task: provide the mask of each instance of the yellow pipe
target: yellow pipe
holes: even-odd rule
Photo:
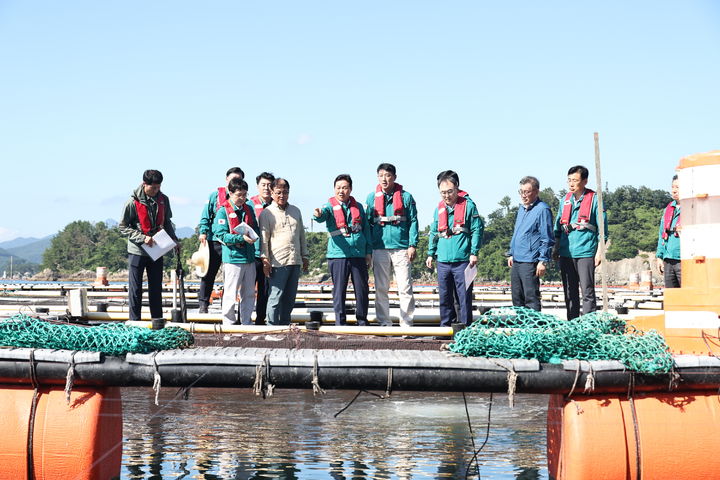
[[[366,335],[397,336],[438,336],[451,337],[453,333],[452,327],[390,327],[368,326],[328,326],[321,326],[319,331],[324,333]],[[256,333],[281,333],[290,331],[290,326],[250,325],[233,325],[229,326],[217,324],[213,325],[190,323],[180,323],[168,322],[166,326],[179,327],[195,333]],[[152,322],[140,321],[127,321],[126,325],[150,328]],[[296,325],[292,326],[304,331],[308,330],[303,326]]]

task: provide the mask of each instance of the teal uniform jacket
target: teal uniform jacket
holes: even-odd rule
[[[580,230],[573,229],[566,233],[559,223],[562,215],[563,205],[561,201],[555,221],[554,234],[557,241],[559,256],[569,258],[582,258],[595,257],[599,242],[598,215],[597,194],[593,197],[589,223],[596,228],[593,230],[588,228]],[[570,224],[577,223],[581,203],[586,193],[584,193],[576,202],[574,195],[571,197],[572,207],[570,219]],[[608,239],[608,232],[607,215],[603,214],[604,220],[605,238]]]
[[[469,261],[470,255],[477,255],[481,245],[484,229],[484,224],[473,201],[466,197],[467,202],[465,214],[465,220],[464,227],[469,228],[469,232],[458,233],[446,238],[439,235],[438,226],[438,208],[435,209],[433,221],[430,232],[428,251],[428,255],[437,259],[438,262],[449,263]],[[454,221],[454,209],[449,209],[448,216],[448,224],[451,229]]]
[[[198,234],[205,234],[207,237],[207,241],[213,241],[213,225],[217,210],[218,191],[216,188],[210,195],[207,202],[203,208],[198,226]]]
[[[335,258],[362,258],[372,253],[372,248],[370,227],[362,203],[357,203],[361,219],[361,231],[352,233],[347,237],[343,235],[329,236],[328,241],[326,258],[330,259]],[[332,232],[338,230],[331,204],[328,202],[322,207],[320,217],[313,217],[313,219],[319,223],[326,223],[327,232]],[[351,225],[351,219],[349,207],[345,203],[341,203],[348,227]]]
[[[217,211],[212,228],[213,235],[215,239],[223,244],[222,251],[222,261],[226,263],[239,264],[254,263],[256,258],[260,258],[260,250],[261,238],[250,244],[244,240],[243,235],[231,233],[229,228],[228,215],[225,208],[222,208]],[[259,238],[260,232],[257,221],[252,206],[249,210],[252,217],[252,223],[246,218],[243,210],[238,208],[233,205],[235,213],[239,216],[241,222],[243,222],[254,225],[254,229]]]
[[[381,225],[375,209],[375,192],[371,192],[367,198],[367,205],[366,210],[370,226],[372,247],[374,250],[387,249],[406,249],[410,247],[417,247],[418,241],[418,222],[416,205],[414,199],[410,193],[404,190],[401,192],[404,211],[403,216],[407,218],[398,224],[388,223]],[[392,201],[392,195],[388,203],[386,196],[385,216],[394,216],[394,211]]]
[[[681,260],[680,238],[672,233],[669,235],[667,240],[663,240],[662,235],[665,229],[664,222],[664,209],[659,226],[658,242],[656,254],[657,258],[666,259]],[[680,207],[674,199],[671,204],[676,207],[675,209],[670,228],[674,230],[680,218]]]

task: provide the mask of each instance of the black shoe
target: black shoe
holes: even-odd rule
[[[257,326],[266,325],[266,323],[264,319],[258,319],[260,320],[255,320],[255,325]]]
[[[207,314],[208,312],[208,307],[206,306],[200,306],[198,312],[200,314]]]

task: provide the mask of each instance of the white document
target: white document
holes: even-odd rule
[[[254,241],[259,238],[257,234],[254,229],[245,222],[241,222],[234,230],[235,234],[247,235]]]
[[[152,246],[143,243],[142,247],[151,258],[155,261],[168,252],[173,249],[176,245],[175,241],[170,237],[164,229],[161,230],[152,237],[154,242]]]
[[[464,277],[466,288],[466,290],[469,289],[477,273],[477,265],[471,267],[469,263],[464,272]]]

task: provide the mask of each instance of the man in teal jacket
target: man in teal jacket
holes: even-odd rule
[[[671,193],[673,199],[666,207],[660,223],[656,254],[659,271],[664,274],[664,280],[665,288],[681,288],[681,262],[680,239],[680,213],[678,176],[674,175],[672,180]]]
[[[352,182],[350,175],[342,174],[336,177],[334,184],[335,195],[322,207],[314,209],[314,220],[320,223],[325,223],[329,234],[327,250],[328,266],[333,283],[333,305],[336,318],[336,325],[346,325],[346,290],[351,275],[356,299],[356,316],[358,325],[368,325],[367,316],[369,300],[368,269],[372,259],[372,247],[369,224],[363,206],[351,196]]]
[[[468,196],[460,196],[457,176],[448,174],[439,176],[438,185],[442,199],[435,211],[433,222],[431,226],[426,266],[431,269],[433,265],[433,260],[437,258],[441,326],[449,326],[456,321],[468,325],[472,322],[472,280],[468,285],[465,280],[465,270],[476,266],[484,229],[483,222],[473,201]],[[454,291],[459,305],[459,314],[454,310]]]
[[[210,298],[214,285],[216,276],[221,264],[222,250],[222,244],[214,239],[212,232],[212,228],[216,214],[228,197],[227,184],[234,178],[244,179],[244,173],[242,169],[238,167],[232,167],[226,171],[226,181],[224,186],[218,188],[211,193],[207,202],[203,208],[198,227],[198,240],[202,243],[210,242],[209,247],[209,263],[207,272],[205,276],[201,278],[198,294],[199,309],[199,313],[208,313],[208,307],[210,303]]]
[[[222,245],[222,260],[224,264],[224,291],[222,301],[223,323],[227,325],[237,324],[236,309],[236,297],[240,298],[239,310],[241,323],[246,326],[252,324],[252,312],[254,307],[255,261],[260,256],[259,227],[252,207],[247,202],[248,184],[243,180],[236,178],[229,181],[228,188],[230,195],[227,202],[217,212],[213,226],[213,235]]]
[[[580,299],[579,288],[582,292],[582,314],[596,311],[595,278],[595,268],[601,263],[598,249],[600,238],[598,215],[598,201],[594,191],[586,188],[589,172],[586,167],[578,165],[568,169],[568,192],[558,211],[554,228],[556,241],[553,251],[553,259],[559,260],[559,264],[565,299],[567,319],[573,319],[580,316]],[[607,219],[603,213],[605,237],[608,238]]]
[[[413,326],[414,300],[411,271],[411,264],[415,257],[418,240],[418,225],[416,205],[412,195],[396,182],[396,167],[388,163],[382,163],[377,168],[378,184],[375,190],[367,196],[366,209],[371,231],[372,245],[372,261],[375,283],[375,306],[378,322],[382,325],[392,325],[389,309],[389,291],[391,270],[395,271],[400,303],[400,325],[406,327]]]

